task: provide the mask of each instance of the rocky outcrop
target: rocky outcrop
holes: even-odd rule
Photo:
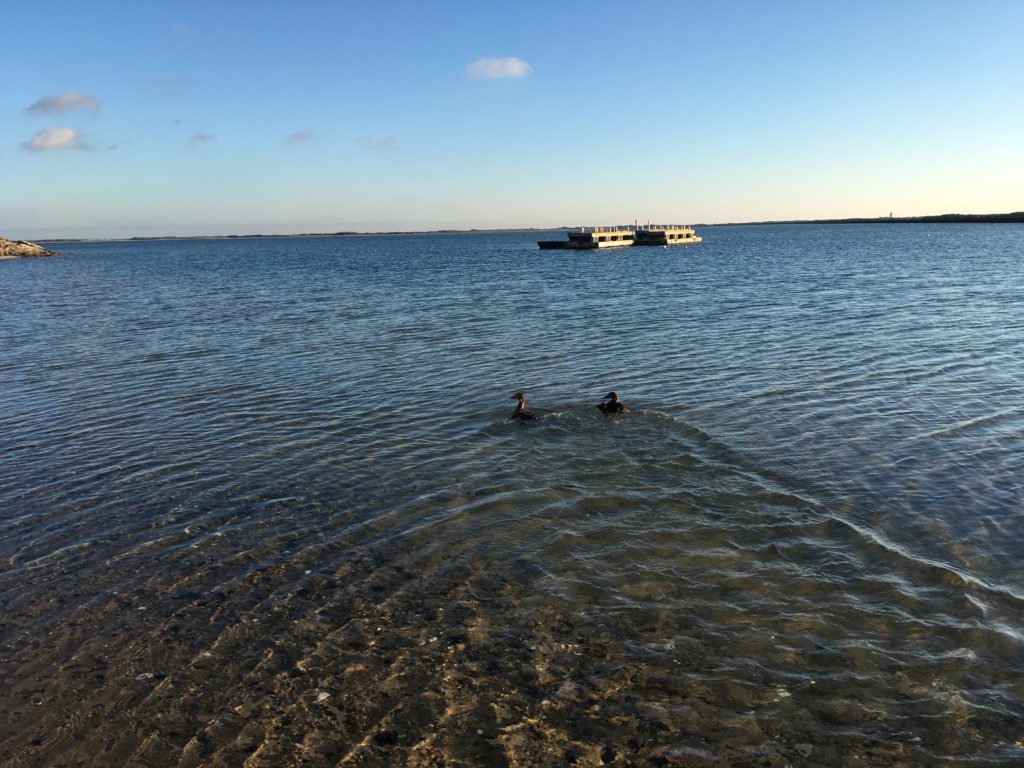
[[[51,256],[56,255],[55,253],[47,250],[37,244],[24,241],[12,241],[4,238],[0,238],[0,259]]]

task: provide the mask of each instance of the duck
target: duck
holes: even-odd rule
[[[602,398],[608,402],[601,402],[595,406],[604,413],[621,413],[628,412],[630,408],[619,401],[619,396],[615,391],[611,391]]]
[[[537,415],[533,412],[526,409],[525,406],[525,397],[522,392],[518,392],[509,398],[517,401],[518,403],[512,417],[513,419],[528,420],[532,420],[537,419]]]

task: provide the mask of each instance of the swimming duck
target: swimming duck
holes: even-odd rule
[[[536,419],[537,415],[533,412],[525,409],[525,397],[522,392],[518,392],[509,398],[519,401],[512,417],[513,419],[530,420]]]
[[[627,412],[631,409],[619,401],[617,392],[611,391],[603,399],[609,401],[597,404],[596,407],[604,413],[620,413]]]

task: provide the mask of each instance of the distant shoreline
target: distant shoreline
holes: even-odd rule
[[[439,235],[462,234],[478,234],[520,232],[545,232],[575,229],[577,227],[560,227],[556,228],[515,228],[493,229],[456,229],[370,232],[348,231],[313,233],[202,235],[184,235],[138,236],[127,238],[37,238],[36,242],[61,243],[90,242],[114,242],[216,240],[302,238],[357,237]]]
[[[570,231],[579,228],[574,225],[548,228],[450,229],[414,231],[389,231],[369,232],[345,231],[317,233],[224,235],[164,236],[140,236],[125,238],[37,238],[35,242],[60,243],[91,242],[125,242],[148,241],[255,239],[290,238],[359,237],[470,234]],[[692,225],[698,227],[743,226],[757,226],[787,224],[871,224],[894,223],[1024,223],[1024,211],[999,214],[947,214],[906,217],[850,218],[802,220],[777,220],[746,222],[733,222],[712,224],[700,223]]]
[[[885,223],[1024,223],[1024,211],[1011,213],[995,214],[946,214],[922,216],[904,217],[850,218],[807,220],[789,220],[746,222],[738,222],[726,224],[701,224],[693,226],[750,226],[780,224],[837,224],[860,223],[870,224]]]

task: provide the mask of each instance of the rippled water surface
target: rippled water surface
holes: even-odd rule
[[[540,251],[529,234],[140,242],[66,245],[61,257],[0,264],[0,765],[275,766],[356,765],[984,766],[1024,764],[1024,229],[1015,225],[879,225],[704,228],[698,247],[594,252]],[[612,388],[633,411],[609,418],[593,407]],[[541,417],[532,423],[510,420],[517,389]]]

